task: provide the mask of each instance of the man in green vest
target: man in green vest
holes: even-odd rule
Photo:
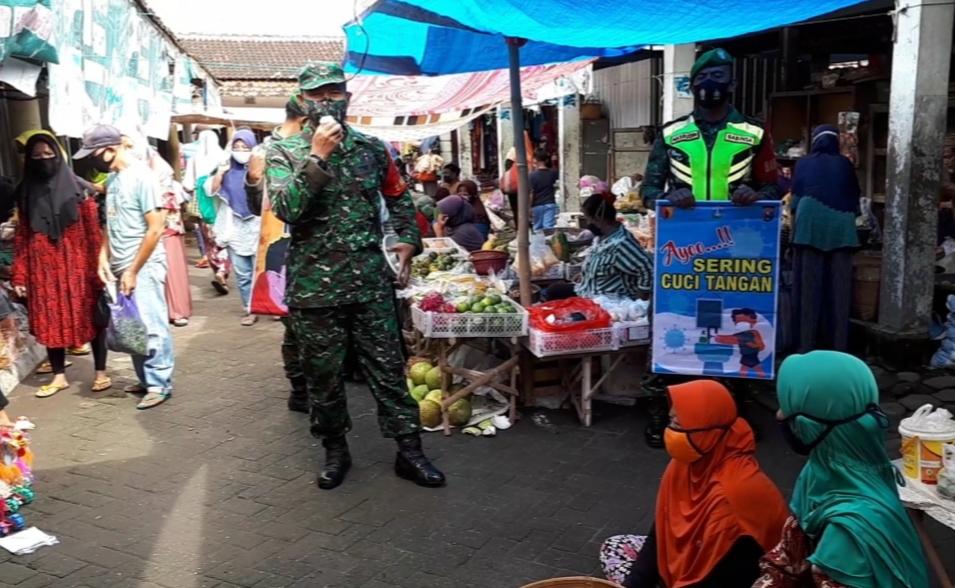
[[[690,73],[694,102],[693,113],[665,123],[653,146],[640,189],[641,194],[647,207],[652,208],[657,200],[666,199],[679,208],[692,208],[697,201],[731,202],[737,205],[750,205],[760,200],[780,199],[781,191],[777,183],[777,167],[772,139],[760,120],[740,114],[729,101],[734,86],[732,57],[724,49],[713,49],[701,55],[694,64]],[[668,422],[665,387],[680,382],[679,376],[649,376],[643,386],[654,398],[650,408],[650,422],[645,432],[647,443],[653,447],[663,447],[663,434]]]
[[[760,200],[778,199],[781,193],[777,185],[777,169],[772,139],[759,120],[740,114],[729,101],[733,88],[733,59],[724,49],[713,49],[700,56],[691,69],[691,82],[694,99],[694,112],[666,123],[654,144],[640,190],[647,207],[652,207],[657,199],[667,199],[677,207],[690,208],[698,201],[731,201],[736,204],[747,205]]]

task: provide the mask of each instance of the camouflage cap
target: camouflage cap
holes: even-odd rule
[[[300,72],[298,77],[299,85],[301,90],[312,90],[325,85],[336,84],[344,84],[346,81],[343,69],[339,64],[330,62],[319,62],[306,65]]]
[[[699,57],[691,68],[690,77],[691,80],[703,69],[711,67],[726,65],[732,66],[734,62],[733,57],[725,50],[721,48],[716,48],[704,53]]]

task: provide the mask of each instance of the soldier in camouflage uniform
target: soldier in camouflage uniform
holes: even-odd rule
[[[311,403],[312,434],[321,439],[326,450],[326,463],[318,478],[319,488],[330,489],[342,483],[351,463],[345,436],[351,428],[341,371],[350,336],[364,377],[378,404],[378,422],[384,436],[397,439],[396,473],[423,486],[442,486],[446,479],[422,453],[418,405],[406,391],[402,342],[396,314],[393,286],[382,251],[381,202],[385,202],[400,243],[392,250],[400,257],[399,283],[407,283],[411,257],[421,248],[412,199],[384,143],[364,135],[345,125],[348,101],[343,70],[338,65],[325,63],[305,67],[299,75],[301,99],[309,118],[302,133],[270,145],[267,154],[267,187],[275,214],[291,226],[292,240],[288,256],[286,303],[290,311],[289,323],[299,346]]]

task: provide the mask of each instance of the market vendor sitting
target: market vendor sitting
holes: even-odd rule
[[[613,204],[613,196],[606,193],[592,194],[581,206],[587,228],[597,237],[583,265],[580,282],[576,284],[560,283],[552,285],[542,292],[542,299],[553,300],[577,296],[592,298],[600,295],[613,296],[633,300],[648,299],[652,288],[653,264],[651,255],[642,247],[635,237],[617,218],[617,212]]]
[[[457,244],[469,252],[480,251],[485,239],[480,230],[474,221],[474,209],[466,199],[458,195],[451,195],[437,203],[437,219],[434,224],[435,237],[449,237]]]

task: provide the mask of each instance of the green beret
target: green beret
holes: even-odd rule
[[[344,84],[346,81],[344,73],[342,68],[339,64],[330,62],[320,62],[307,65],[300,71],[298,78],[300,89],[304,91],[318,88],[325,85],[336,84]]]
[[[733,65],[734,61],[732,57],[728,52],[721,48],[716,48],[704,53],[699,57],[691,68],[690,76],[691,82],[701,70],[706,68],[725,65]]]

